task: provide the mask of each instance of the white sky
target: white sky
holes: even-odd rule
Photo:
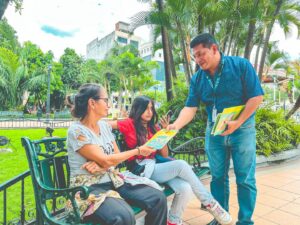
[[[17,31],[17,35],[21,43],[28,40],[38,45],[45,52],[49,50],[53,51],[56,58],[60,57],[66,47],[74,48],[78,54],[86,55],[86,45],[97,37],[101,38],[114,30],[115,23],[119,21],[129,22],[129,18],[139,11],[148,10],[149,4],[145,3],[141,3],[136,0],[23,0],[23,8],[21,15],[15,12],[13,5],[8,7],[4,15],[7,19],[10,25]],[[63,31],[75,33],[72,37],[60,37],[44,32],[40,27],[47,25]],[[135,33],[146,40],[150,34],[146,26],[137,29]]]
[[[57,59],[62,55],[65,48],[69,47],[75,49],[78,54],[82,55],[86,55],[86,45],[91,41],[97,37],[101,38],[114,30],[115,23],[119,21],[129,22],[129,17],[140,11],[149,9],[149,4],[145,3],[141,3],[136,0],[23,0],[23,9],[21,15],[16,13],[13,6],[9,6],[4,15],[8,20],[9,24],[16,30],[21,43],[28,40],[39,46],[45,52],[51,49]],[[296,33],[286,39],[285,38],[282,31],[276,28],[270,40],[279,40],[279,48],[289,53],[292,58],[300,58],[300,40],[297,40]],[[42,26],[49,26],[65,32],[73,33],[73,37],[60,37],[47,33],[42,30]],[[146,25],[135,30],[135,34],[141,37],[147,41],[149,38],[149,30]]]

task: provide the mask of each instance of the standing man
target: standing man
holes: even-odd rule
[[[256,73],[249,61],[243,58],[230,56],[225,56],[219,51],[217,42],[213,36],[207,33],[199,35],[192,40],[190,45],[193,50],[193,54],[196,62],[201,68],[194,75],[191,80],[190,89],[185,106],[181,111],[176,121],[168,126],[168,129],[180,129],[190,122],[195,115],[201,100],[205,104],[208,117],[205,142],[205,146],[210,166],[212,176],[211,187],[211,191],[216,200],[227,210],[229,210],[229,178],[228,174],[230,163],[230,157],[232,157],[237,187],[239,210],[237,225],[252,225],[253,221],[251,219],[255,206],[257,190],[256,189],[255,173],[256,161],[256,148],[255,111],[263,100],[263,91]],[[233,121],[227,121],[227,129],[220,135],[215,136],[211,135],[211,130],[215,121],[217,114],[222,112],[224,108],[240,105],[245,105],[245,108],[237,119]],[[218,225],[217,221],[213,220],[208,225]]]

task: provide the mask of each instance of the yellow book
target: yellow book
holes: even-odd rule
[[[223,112],[218,114],[216,120],[212,129],[211,134],[215,136],[215,135],[219,135],[223,133],[226,129],[226,125],[225,121],[231,121],[236,119],[240,114],[244,108],[246,106],[242,105],[240,106],[238,106],[227,108],[224,109]]]
[[[170,140],[177,134],[178,130],[170,130],[168,131],[164,129],[163,129],[154,134],[151,139],[146,142],[146,145],[153,148],[157,150],[162,149],[168,142]]]

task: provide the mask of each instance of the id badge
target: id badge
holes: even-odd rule
[[[212,112],[212,122],[215,122],[217,117],[217,110],[214,105]]]

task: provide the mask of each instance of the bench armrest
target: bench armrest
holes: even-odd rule
[[[51,196],[56,195],[61,196],[65,196],[65,198],[71,202],[73,209],[73,213],[74,213],[71,219],[74,222],[80,223],[80,215],[78,207],[75,201],[75,197],[76,193],[80,192],[80,198],[83,199],[87,199],[89,195],[89,191],[88,187],[84,186],[80,186],[67,188],[52,188],[47,186],[43,184],[39,184],[40,188],[41,188],[42,198],[43,198],[47,199],[47,193],[51,194]],[[55,219],[52,214],[48,211],[47,204],[42,204],[41,207],[42,212],[43,210],[43,215],[45,215],[45,220],[50,224],[66,225],[71,224],[67,222]]]
[[[204,151],[204,144],[205,138],[203,137],[196,137],[182,144],[181,145],[174,148],[170,148],[170,145],[169,148],[170,152],[173,153],[191,153],[199,151]],[[203,144],[203,146],[199,146]]]

